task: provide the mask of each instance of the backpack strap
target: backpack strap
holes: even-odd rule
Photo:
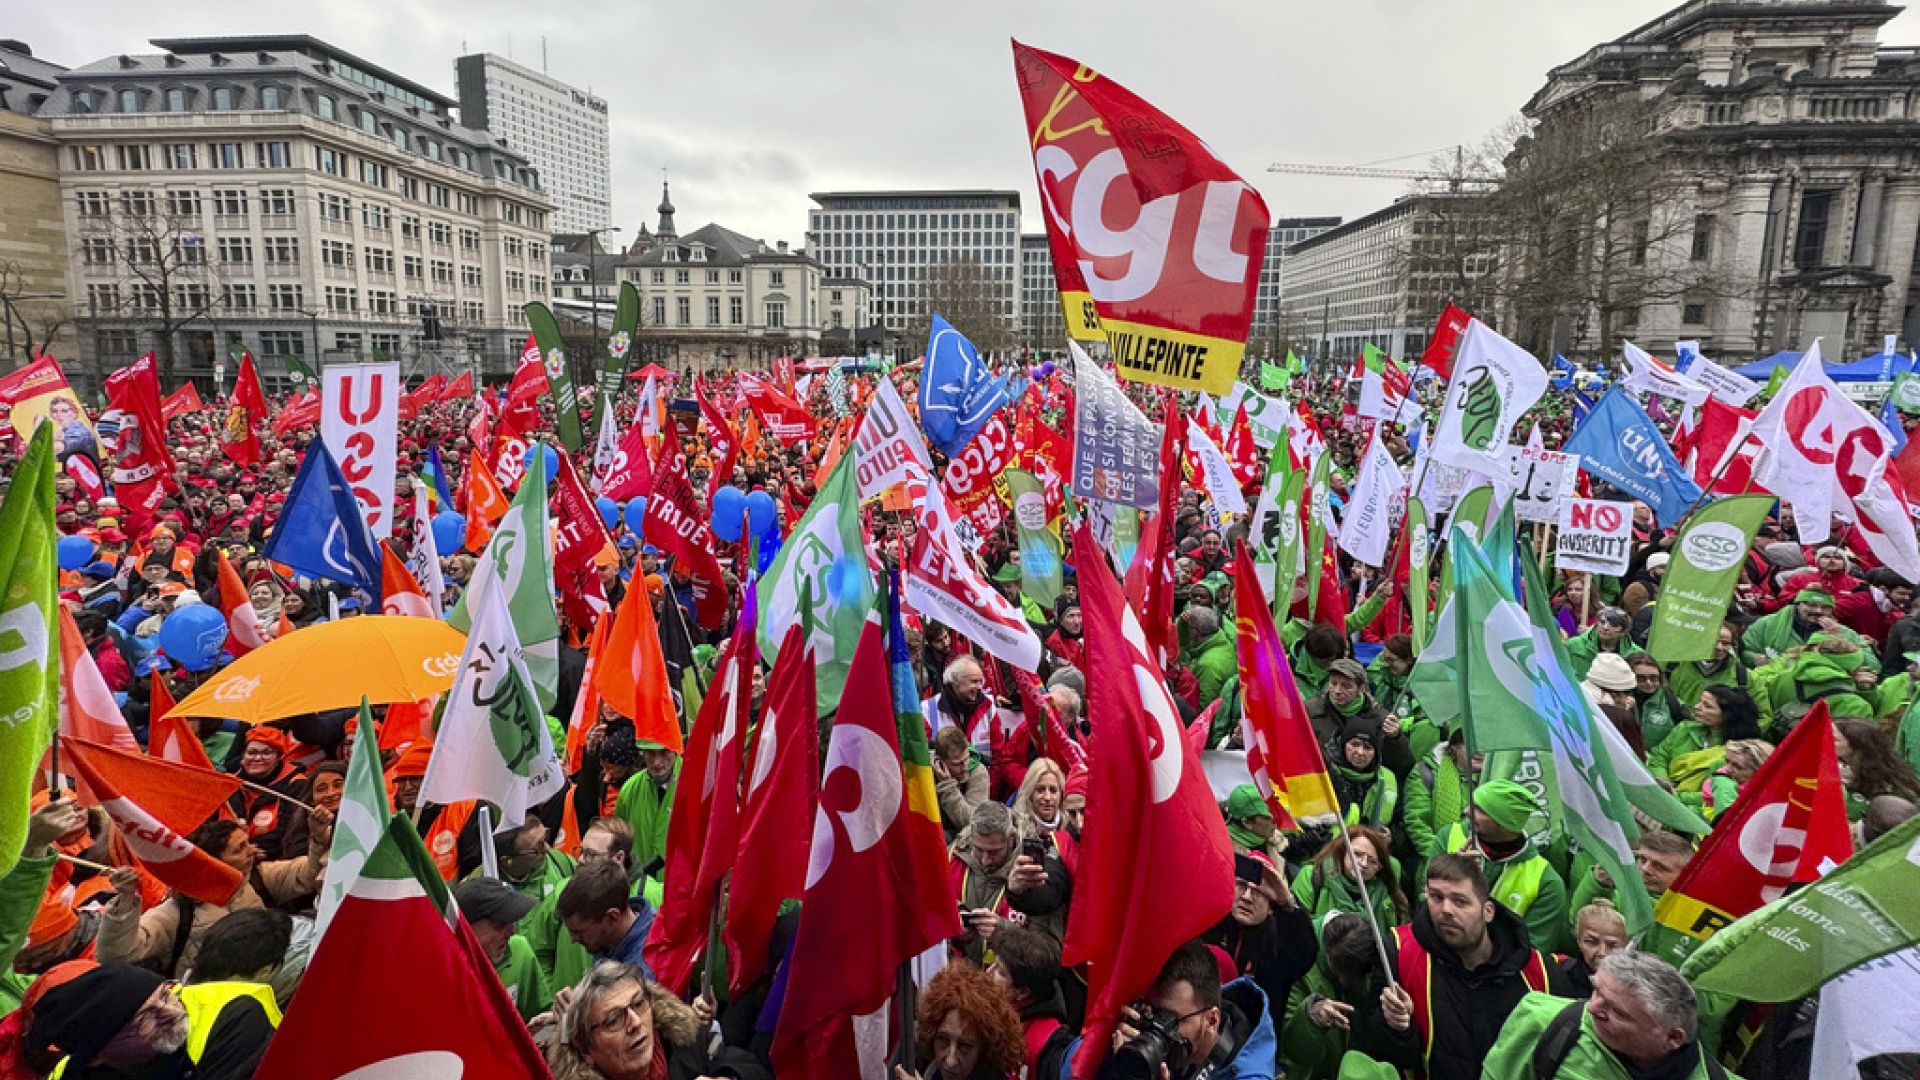
[[[196,909],[196,901],[184,894],[176,892],[172,898],[179,910],[178,924],[165,970],[161,974],[173,979],[179,976],[179,965],[191,935]]]
[[[1579,1038],[1581,1017],[1585,1007],[1585,1001],[1574,1001],[1567,1004],[1546,1026],[1534,1048],[1531,1059],[1532,1072],[1535,1080],[1553,1080]]]

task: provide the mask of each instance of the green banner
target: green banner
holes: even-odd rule
[[[1321,566],[1327,539],[1327,521],[1330,514],[1330,486],[1332,453],[1322,453],[1313,466],[1308,486],[1309,512],[1306,560],[1307,617],[1310,621],[1317,611],[1317,601],[1321,579]]]
[[[25,844],[35,773],[58,724],[60,680],[56,586],[54,503],[53,423],[37,425],[0,504],[0,694],[5,720],[0,723],[0,877],[19,861]]]
[[[549,399],[554,411],[556,431],[568,452],[578,452],[584,444],[579,412],[579,398],[574,385],[570,360],[554,316],[543,303],[534,302],[526,304],[524,310],[542,357],[543,366],[549,382]]]
[[[1481,485],[1462,494],[1452,510],[1449,520],[1449,528],[1459,527],[1477,544],[1481,541],[1487,514],[1492,502],[1493,490],[1489,485]],[[1450,542],[1443,553],[1439,585],[1435,606],[1436,611],[1443,608],[1452,595],[1454,583],[1454,554]]]
[[[1058,542],[1047,526],[1046,502],[1043,483],[1029,471],[1008,468],[1003,472],[1012,494],[1013,515],[1017,526],[1020,555],[1021,590],[1025,596],[1050,609],[1061,593],[1063,580],[1062,560]]]
[[[1775,500],[1771,495],[1739,495],[1716,500],[1698,510],[1674,542],[1648,639],[1648,651],[1663,663],[1710,659],[1751,545]]]
[[[1307,480],[1307,472],[1289,470],[1281,484],[1279,507],[1278,542],[1274,557],[1274,583],[1272,592],[1276,625],[1284,625],[1291,609],[1298,578],[1302,569],[1301,507]],[[1285,453],[1284,444],[1279,451]]]
[[[1698,991],[1723,992],[1747,1001],[1784,1002],[1807,996],[1828,980],[1859,965],[1920,942],[1920,816],[1900,824],[1815,883],[1734,921],[1707,941],[1686,961],[1682,970]]]
[[[1422,499],[1416,495],[1408,499],[1403,526],[1406,532],[1409,565],[1407,601],[1410,613],[1410,633],[1416,657],[1425,646],[1431,629],[1431,612],[1428,606],[1429,592],[1429,563],[1431,552],[1428,512]]]
[[[602,417],[609,415],[610,405],[621,389],[631,366],[635,332],[638,328],[640,312],[640,296],[631,282],[622,282],[607,344],[606,356],[602,360],[598,382],[598,397],[592,419],[595,437],[599,437],[598,429]]]
[[[282,358],[287,368],[288,375],[298,389],[318,388],[318,378],[310,366],[298,357],[291,354],[285,354]]]

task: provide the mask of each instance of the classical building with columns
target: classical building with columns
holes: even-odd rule
[[[1690,0],[1662,16],[1557,67],[1522,111],[1544,129],[1618,95],[1635,95],[1652,106],[1671,167],[1686,178],[1680,204],[1660,208],[1692,226],[1665,231],[1644,257],[1708,270],[1714,289],[1645,303],[1627,328],[1628,336],[1658,350],[1678,339],[1700,339],[1707,354],[1740,360],[1798,348],[1818,336],[1829,359],[1851,359],[1880,351],[1884,333],[1920,339],[1920,294],[1916,294],[1916,237],[1920,232],[1920,48],[1882,46],[1879,31],[1903,9],[1882,0]]]

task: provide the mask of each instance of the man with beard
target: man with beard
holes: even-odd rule
[[[145,1080],[244,1080],[252,1076],[274,1030],[267,1013],[249,999],[191,1017],[176,985],[151,972],[127,964],[105,964],[47,992],[37,1004],[24,1048],[29,1061],[58,1063],[62,1080],[111,1080],[133,1076]]]
[[[1527,993],[1542,992],[1570,996],[1564,974],[1531,945],[1524,922],[1495,901],[1477,860],[1462,853],[1436,855],[1427,869],[1425,903],[1416,909],[1410,924],[1397,928],[1389,948],[1394,985],[1376,975],[1377,1003],[1355,1020],[1353,1048],[1386,1063],[1423,1071],[1430,1080],[1476,1080],[1508,1016]]]

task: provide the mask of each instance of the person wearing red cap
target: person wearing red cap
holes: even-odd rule
[[[245,735],[238,771],[241,780],[258,787],[243,787],[230,798],[229,805],[239,820],[246,825],[251,839],[269,860],[281,858],[286,852],[285,840],[292,806],[285,800],[296,797],[305,780],[288,760],[294,741],[284,730],[264,725],[257,725],[248,729]]]

